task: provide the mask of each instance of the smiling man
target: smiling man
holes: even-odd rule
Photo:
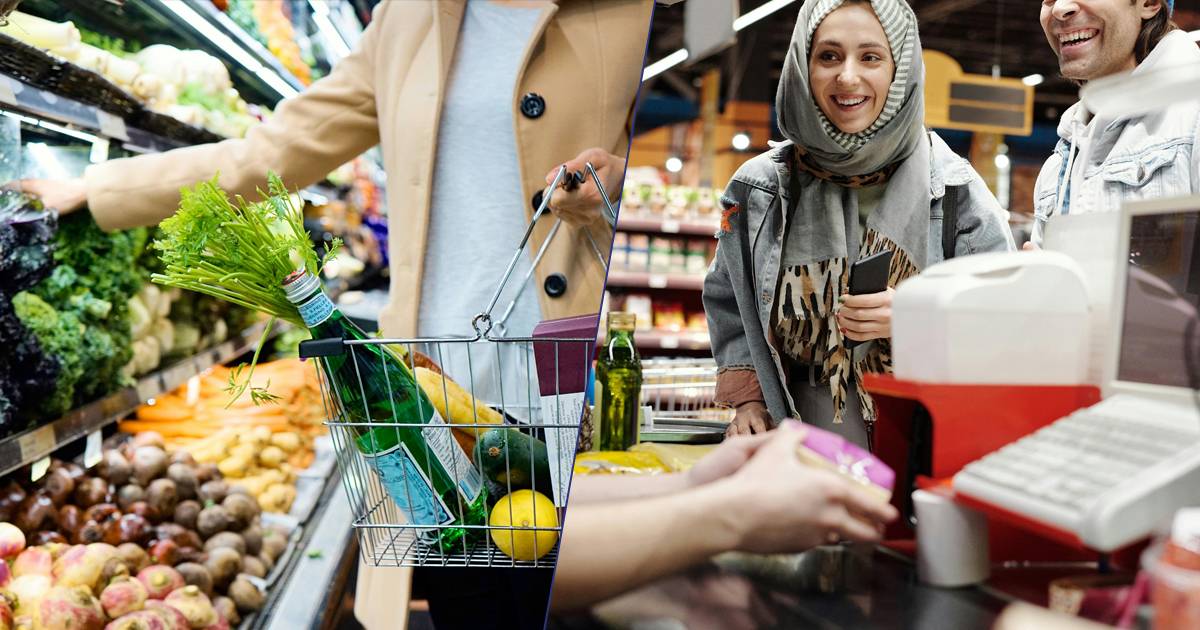
[[[1040,246],[1046,220],[1056,214],[1117,211],[1126,200],[1200,193],[1200,100],[1194,100],[1135,117],[1113,117],[1087,110],[1080,102],[1065,111],[1058,127],[1059,143],[1038,177],[1034,195],[1035,223],[1033,243]],[[1080,84],[1128,70],[1138,74],[1200,64],[1200,48],[1170,20],[1175,0],[1043,0],[1040,19],[1047,40],[1059,59],[1061,75]]]

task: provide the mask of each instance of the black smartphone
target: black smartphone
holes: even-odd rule
[[[849,295],[859,295],[883,292],[887,289],[893,252],[889,250],[885,250],[858,260],[852,265],[849,280]],[[846,348],[854,348],[862,342],[846,338],[844,344]]]

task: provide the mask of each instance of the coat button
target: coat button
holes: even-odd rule
[[[547,276],[544,281],[544,290],[549,297],[554,298],[558,298],[566,293],[568,286],[568,281],[564,274],[556,272]]]
[[[527,118],[534,119],[539,118],[545,112],[546,104],[544,99],[541,95],[531,92],[524,95],[521,100],[521,111]]]
[[[534,193],[531,199],[531,206],[534,212],[535,212],[540,208],[543,201],[544,195],[543,190],[539,190]]]

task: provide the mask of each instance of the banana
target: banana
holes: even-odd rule
[[[451,424],[460,425],[483,424],[496,425],[503,424],[503,416],[482,402],[475,399],[464,389],[447,376],[441,375],[423,367],[417,367],[414,371],[418,383],[435,408],[444,419]],[[461,430],[472,432],[477,438],[484,429],[469,427]]]

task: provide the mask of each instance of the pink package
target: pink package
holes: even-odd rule
[[[802,444],[798,451],[800,458],[808,464],[833,470],[858,483],[885,501],[890,500],[895,482],[895,474],[892,469],[872,454],[834,433],[811,426],[805,426],[806,434]]]

